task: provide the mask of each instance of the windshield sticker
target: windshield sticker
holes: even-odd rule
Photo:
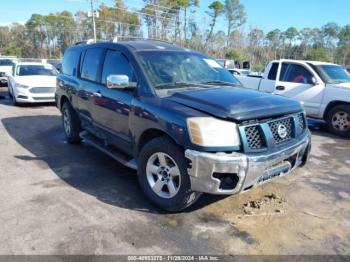
[[[210,59],[203,59],[210,67],[215,68],[222,68],[222,66],[215,61],[216,60]]]

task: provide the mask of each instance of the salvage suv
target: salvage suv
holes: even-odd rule
[[[203,192],[213,194],[234,194],[243,192],[281,176],[306,163],[310,149],[310,133],[307,127],[303,106],[297,101],[275,95],[260,93],[256,91],[244,89],[234,77],[214,60],[203,54],[163,42],[145,41],[136,41],[112,42],[89,44],[78,44],[69,48],[65,53],[61,73],[58,77],[56,96],[57,107],[61,110],[64,130],[68,143],[78,143],[82,141],[95,147],[127,166],[137,170],[140,186],[148,198],[156,205],[168,211],[179,211],[193,204]]]

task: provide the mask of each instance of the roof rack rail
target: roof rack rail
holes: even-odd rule
[[[164,40],[155,38],[148,38],[136,36],[115,36],[112,40],[113,43],[116,43],[120,41],[135,41],[139,40],[150,41],[155,41],[162,42],[174,45],[174,44],[175,43]]]
[[[87,44],[91,44],[100,42],[104,42],[106,41],[102,41],[100,40],[96,41],[93,39],[87,39],[89,40],[85,40],[74,43],[73,45],[78,45]]]

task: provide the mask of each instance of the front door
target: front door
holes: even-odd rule
[[[110,133],[111,135],[110,143],[115,144],[125,152],[132,153],[131,135],[129,129],[129,118],[132,102],[134,98],[134,90],[120,89],[115,89],[107,88],[106,84],[106,80],[109,75],[127,75],[130,82],[136,82],[134,71],[127,58],[121,52],[114,50],[107,50],[105,57],[102,73],[100,89],[96,91],[100,94],[100,97],[94,99],[94,103],[93,118],[96,125],[100,128]]]
[[[307,67],[302,64],[286,62],[283,62],[281,67],[279,76],[276,82],[275,90],[275,94],[284,96],[295,99],[299,101],[303,102],[306,112],[310,116],[317,116],[319,112],[325,86],[322,81],[312,69]]]

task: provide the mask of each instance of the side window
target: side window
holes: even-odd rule
[[[276,80],[276,79],[278,68],[279,63],[273,63],[271,67],[268,75],[268,79],[271,80]]]
[[[300,83],[307,84],[311,84],[312,82],[312,75],[304,66],[295,64],[291,64],[283,63],[281,70],[280,80],[286,82]]]
[[[103,62],[103,57],[104,49],[102,48],[90,48],[92,49],[87,49],[85,54],[83,64],[82,62],[81,74],[81,78],[84,79],[96,82],[99,82],[99,74],[101,66]]]
[[[106,80],[109,75],[126,75],[129,77],[129,81],[132,82],[136,82],[135,75],[134,77],[134,72],[127,59],[124,55],[117,51],[109,50],[106,53],[106,55],[103,68],[102,77],[102,83],[106,85]]]
[[[64,55],[63,61],[62,64],[62,73],[70,76],[74,76],[76,74],[77,66],[79,60],[80,52],[78,51],[68,50]]]

